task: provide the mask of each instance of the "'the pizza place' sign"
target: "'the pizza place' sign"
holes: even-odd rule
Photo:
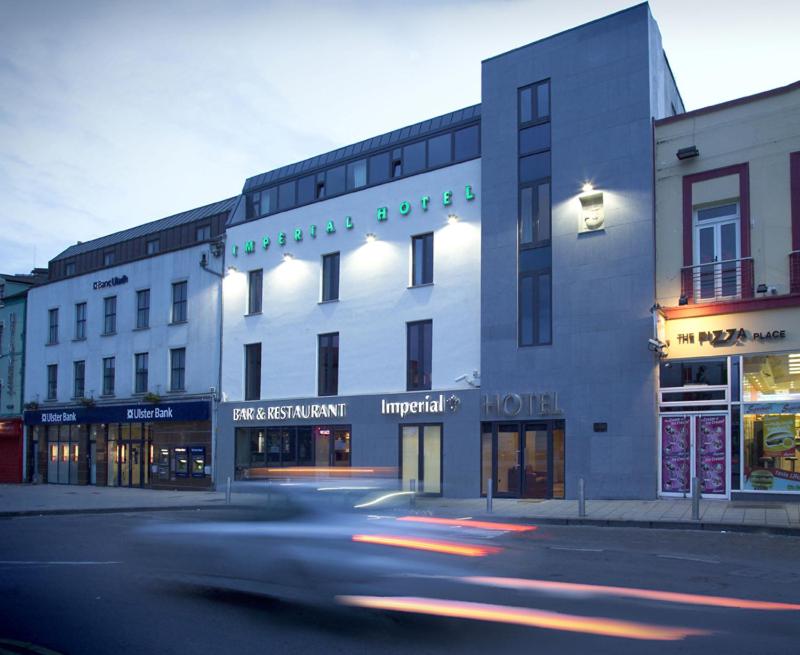
[[[697,344],[701,346],[707,344],[713,347],[728,347],[749,341],[758,342],[770,342],[786,338],[786,330],[749,331],[743,328],[728,328],[726,329],[677,333],[678,345]]]

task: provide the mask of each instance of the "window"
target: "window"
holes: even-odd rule
[[[402,162],[401,151],[398,149],[392,152],[391,173],[391,177],[396,178],[400,177],[403,173],[403,166]]]
[[[322,274],[322,302],[336,300],[339,298],[339,252],[328,254],[323,256]]]
[[[48,340],[48,344],[54,344],[58,343],[58,309],[54,308],[49,310],[48,315],[49,323]]]
[[[360,160],[347,165],[347,189],[350,190],[365,186],[367,182],[367,164],[366,160]]]
[[[550,114],[550,96],[549,81],[544,81],[519,90],[519,119],[520,123],[525,123],[547,119]]]
[[[65,265],[65,276],[71,276],[75,274],[76,270],[76,265],[74,261],[72,262],[67,262]]]
[[[86,302],[85,302],[75,304],[75,340],[84,340],[86,337],[87,304]]]
[[[433,233],[429,233],[412,237],[412,286],[417,286],[433,283]]]
[[[4,354],[3,353],[3,341],[4,327],[4,323],[0,322],[0,355]]]
[[[694,296],[698,302],[741,296],[742,266],[740,236],[740,215],[738,202],[728,203],[696,209],[694,216],[694,262],[695,266],[692,271]]]
[[[248,282],[248,314],[256,314],[262,312],[262,293],[263,273],[262,269],[249,271]]]
[[[148,379],[149,357],[148,353],[137,353],[135,356],[135,377],[134,392],[138,394],[146,393],[148,389]]]
[[[326,193],[329,197],[343,193],[346,189],[346,171],[345,166],[340,166],[335,168],[331,169],[326,172]]]
[[[296,186],[294,180],[280,185],[278,188],[278,210],[284,210],[295,206],[296,202]]]
[[[428,166],[432,168],[448,164],[452,161],[451,143],[452,139],[451,133],[447,133],[428,140]]]
[[[103,375],[102,394],[105,396],[109,396],[114,394],[115,386],[115,357],[103,358]]]
[[[103,256],[103,262],[104,266],[112,266],[115,262],[115,251],[106,251]]]
[[[211,239],[211,224],[206,224],[197,226],[195,232],[195,238],[197,242],[203,241],[207,241]]]
[[[160,253],[160,240],[157,238],[153,239],[147,240],[146,245],[146,255],[154,255]]]
[[[247,196],[247,217],[251,219],[270,214],[277,209],[277,187],[254,192]]]
[[[185,391],[185,357],[186,353],[185,348],[170,349],[170,391]]]
[[[425,169],[426,163],[425,142],[420,142],[403,147],[403,174],[410,175],[419,172]]]
[[[52,364],[47,366],[47,400],[56,400],[57,396],[57,364]]]
[[[549,270],[533,272],[525,272],[520,274],[519,285],[519,345],[524,346],[543,345],[552,343],[551,330],[551,283]]]
[[[432,320],[407,323],[407,390],[431,390],[432,338]]]
[[[461,161],[480,156],[480,132],[478,124],[454,132],[454,157],[456,161]]]
[[[338,395],[338,389],[339,343],[339,333],[331,333],[329,334],[321,334],[318,338],[318,395],[323,396]]]
[[[519,179],[521,183],[530,182],[545,178],[549,178],[551,166],[550,153],[549,151],[539,153],[520,158]]]
[[[116,333],[116,311],[117,299],[115,295],[110,297],[104,298],[104,317],[103,334],[107,335]]]
[[[325,198],[326,194],[326,185],[324,173],[319,173],[317,179],[315,186],[315,199],[319,200]]]
[[[400,468],[403,490],[411,490],[412,486],[418,493],[433,494],[441,494],[442,430],[442,425],[407,425],[401,426],[400,461]]]
[[[369,157],[369,180],[370,184],[377,184],[388,181],[390,178],[390,152],[385,152]]]
[[[306,177],[305,177],[298,180],[297,189],[297,201],[300,205],[312,202],[315,198],[316,175],[311,175]]]
[[[261,396],[261,343],[245,344],[245,400],[259,400]]]
[[[136,310],[136,329],[145,329],[149,327],[150,295],[150,289],[143,289],[136,292],[137,301]]]
[[[81,360],[82,361],[75,361],[73,365],[73,398],[83,398],[85,395],[85,361]]]
[[[545,245],[550,239],[551,212],[550,193],[550,182],[547,181],[521,188],[520,195],[519,246]]]
[[[172,323],[182,323],[187,321],[187,281],[175,283],[172,284]]]
[[[550,127],[549,122],[544,122],[519,131],[519,154],[523,155],[548,149],[550,148]]]

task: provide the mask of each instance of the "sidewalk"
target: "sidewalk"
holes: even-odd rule
[[[578,502],[573,500],[554,500],[494,499],[492,513],[488,515],[485,499],[420,498],[408,510],[450,517],[474,517],[516,520],[555,524],[744,531],[763,531],[800,537],[800,503],[702,500],[700,522],[691,519],[691,501],[682,499],[642,500],[587,500],[586,518],[578,517]],[[53,514],[209,508],[225,508],[225,493],[221,491],[170,491],[128,488],[61,485],[19,485],[1,484],[0,489],[0,517]],[[258,495],[233,493],[233,505],[260,503]],[[387,507],[386,511],[407,510],[405,504],[401,507]]]

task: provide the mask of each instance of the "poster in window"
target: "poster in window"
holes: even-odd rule
[[[726,462],[727,417],[723,415],[696,417],[696,437],[698,446],[697,459],[697,475],[701,482],[701,492],[705,494],[725,494],[727,477]]]
[[[662,460],[662,492],[687,492],[689,488],[690,450],[690,417],[684,416],[664,416],[661,420]]]
[[[793,457],[795,454],[795,419],[794,415],[766,415],[763,421],[763,449],[766,457]]]

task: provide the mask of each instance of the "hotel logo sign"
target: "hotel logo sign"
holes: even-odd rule
[[[343,418],[347,416],[347,403],[302,403],[263,407],[245,407],[233,409],[233,422],[254,421],[278,421],[302,419]]]
[[[482,412],[484,416],[513,417],[520,415],[529,416],[559,416],[563,414],[563,410],[558,405],[557,393],[553,392],[536,393],[528,393],[484,394],[482,398]]]
[[[443,414],[446,409],[451,412],[455,412],[461,404],[460,398],[453,394],[446,400],[444,394],[439,394],[437,398],[433,398],[429,395],[425,395],[422,400],[406,401],[388,401],[385,399],[381,399],[381,415],[398,415],[403,418],[409,415],[430,414]]]

